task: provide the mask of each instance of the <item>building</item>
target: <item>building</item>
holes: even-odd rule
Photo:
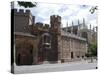
[[[85,57],[85,55],[87,52],[87,39],[84,37],[82,35],[84,28],[80,28],[82,27],[86,27],[85,26],[84,24],[80,25],[73,25],[69,27],[61,28],[61,16],[55,15],[51,15],[50,18],[50,25],[41,23],[39,22],[35,23],[35,16],[32,16],[31,12],[29,10],[23,11],[25,10],[21,9],[19,11],[16,9],[12,9],[12,15],[14,18],[14,49],[15,47],[14,55],[15,59],[14,62],[18,65],[30,65],[34,64],[49,63],[56,63],[73,61],[80,60]]]

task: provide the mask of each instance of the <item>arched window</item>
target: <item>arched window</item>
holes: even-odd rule
[[[51,39],[50,38],[50,34],[48,33],[44,33],[42,36],[42,42],[45,43],[50,43]]]
[[[83,38],[87,38],[87,33],[86,32],[82,32],[82,36]]]
[[[44,43],[50,43],[50,36],[44,35]]]
[[[49,48],[51,45],[51,38],[49,33],[44,33],[42,36],[42,43],[44,46]]]

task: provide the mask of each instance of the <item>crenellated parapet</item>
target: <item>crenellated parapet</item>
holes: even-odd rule
[[[33,26],[32,31],[49,31],[50,27],[49,28],[49,24],[45,24],[40,22],[36,22],[38,23],[34,23],[36,24],[32,26],[32,28]]]
[[[51,31],[55,33],[56,31],[56,33],[60,33],[61,27],[61,16],[57,15],[52,15],[51,14],[50,19]]]
[[[50,28],[49,25],[50,24],[46,24],[45,23],[44,28],[48,28],[46,29]]]
[[[51,28],[49,26],[49,24],[46,24],[39,22],[38,22],[34,25],[38,28],[45,29]]]
[[[18,9],[12,9],[12,12],[22,14],[29,14],[30,12],[30,10]]]
[[[51,24],[56,22],[57,23],[61,23],[61,16],[57,15],[53,15],[51,16],[50,17],[50,22]]]
[[[42,28],[43,27],[43,23],[39,22],[38,21],[35,25],[39,28]]]
[[[14,22],[15,30],[17,32],[29,32],[30,34],[30,30],[31,30],[29,26],[30,25],[34,24],[35,22],[35,16],[32,16],[31,12],[30,14],[30,10],[18,9],[11,9],[11,14],[13,18]]]
[[[57,15],[54,15],[50,16],[50,19],[55,20],[58,20],[56,21],[61,20],[61,16]]]

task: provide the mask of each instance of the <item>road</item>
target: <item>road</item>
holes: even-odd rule
[[[69,63],[65,63],[61,64],[62,63],[54,64],[47,64],[37,65],[23,66],[17,66],[13,67],[16,68],[14,70],[16,74],[27,73],[33,73],[46,72],[51,72],[62,71],[66,71],[79,70],[85,70],[92,69],[96,69],[97,65],[97,63],[96,62],[92,63],[82,62],[73,62]]]

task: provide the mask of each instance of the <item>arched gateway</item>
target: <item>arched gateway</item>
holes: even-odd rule
[[[33,45],[29,44],[31,43],[25,42],[21,42],[17,44],[16,47],[16,55],[15,53],[16,59],[16,64],[19,65],[31,65],[33,62]]]

